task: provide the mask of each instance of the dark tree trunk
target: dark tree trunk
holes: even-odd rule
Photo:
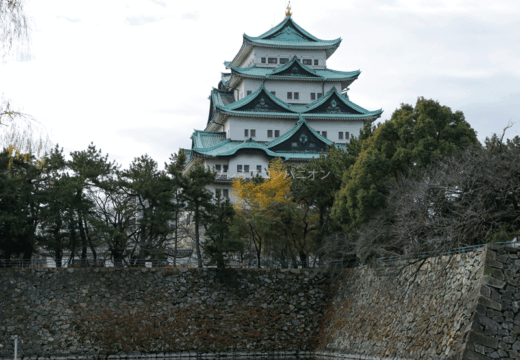
[[[62,266],[62,264],[63,252],[61,248],[56,248],[55,251],[55,263],[57,268],[61,268]]]
[[[82,266],[86,266],[87,264],[87,249],[88,245],[86,236],[83,225],[83,220],[81,214],[82,213],[78,211],[78,223],[80,236],[81,240],[82,248],[81,258],[82,262]]]
[[[195,210],[195,241],[197,257],[198,265],[199,268],[202,268],[202,260],[200,248],[199,221],[199,211],[197,207]]]
[[[308,268],[308,255],[306,253],[302,252],[300,252],[299,255],[302,266],[302,268]]]

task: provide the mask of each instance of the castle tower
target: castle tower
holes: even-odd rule
[[[217,88],[213,88],[209,97],[210,106],[206,129],[195,130],[192,136],[192,148],[186,150],[188,157],[187,172],[197,158],[203,160],[206,166],[217,169],[218,175],[212,191],[222,191],[225,196],[231,196],[231,180],[238,176],[249,177],[259,174],[266,176],[265,171],[271,158],[279,157],[291,164],[305,162],[317,157],[333,143],[344,148],[351,138],[358,135],[365,122],[380,117],[383,110],[369,111],[350,101],[347,94],[348,86],[359,77],[360,71],[340,71],[327,68],[327,61],[340,45],[341,39],[321,40],[297,25],[288,9],[285,19],[279,24],[263,34],[255,37],[244,34],[242,46],[232,61],[223,62],[228,72],[223,72]]]

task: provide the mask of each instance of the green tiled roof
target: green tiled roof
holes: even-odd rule
[[[266,146],[269,148],[271,148],[282,143],[288,139],[292,136],[303,126],[307,127],[311,132],[314,135],[321,141],[328,145],[332,145],[333,142],[326,138],[322,136],[306,123],[306,121],[304,117],[300,115],[296,126],[279,137],[267,143]]]
[[[334,87],[322,97],[311,103],[306,105],[291,105],[283,101],[265,89],[263,83],[256,91],[233,103],[233,94],[229,92],[213,89],[211,99],[216,111],[228,114],[240,116],[283,118],[298,118],[302,113],[306,118],[325,119],[343,119],[360,120],[376,118],[382,114],[382,110],[369,111],[354,103],[338,92],[336,88]],[[278,111],[261,111],[243,110],[260,96],[264,96],[273,101],[273,103],[280,107]],[[351,109],[351,113],[340,112],[336,113],[332,112],[316,112],[319,107],[327,102],[334,95],[346,108]],[[209,122],[213,121],[210,117]]]
[[[193,148],[206,148],[211,147],[220,143],[226,139],[226,132],[211,132],[205,131],[195,130],[191,138],[193,141]]]
[[[231,61],[224,61],[224,65],[227,67],[228,66],[233,62]]]
[[[305,48],[329,48],[339,46],[341,40],[340,38],[333,40],[323,40],[316,37],[309,33],[294,22],[291,16],[287,16],[282,22],[268,31],[258,37],[254,37],[244,34],[244,38],[255,45],[271,47],[273,46],[278,47]]]
[[[269,157],[280,157],[286,160],[296,159],[300,159],[304,160],[319,157],[319,153],[317,152],[300,151],[288,152],[274,152],[267,147],[265,143],[261,143],[250,139],[245,141],[233,141],[228,139],[217,145],[206,149],[193,149],[193,152],[198,154],[212,157],[229,156],[233,156],[240,150],[260,150],[265,152]]]
[[[186,164],[190,162],[193,156],[192,150],[188,149],[179,149],[182,150],[186,153]]]
[[[279,106],[284,109],[290,112],[294,112],[290,105],[286,103],[277,97],[266,90],[263,83],[256,91],[249,95],[227,106],[225,110],[237,110],[253,101],[259,96],[263,95],[267,97]],[[222,108],[222,106],[216,106]]]
[[[229,156],[233,156],[240,150],[260,150],[266,153],[266,155],[273,157],[281,157],[286,160],[297,159],[303,160],[315,158],[319,156],[319,151],[273,151],[272,148],[290,139],[300,128],[304,126],[315,136],[326,145],[333,145],[332,141],[325,138],[318,133],[311,127],[307,123],[304,117],[300,115],[299,119],[295,127],[283,134],[279,137],[269,142],[258,142],[252,139],[244,141],[235,141],[225,138],[225,133],[219,132],[208,132],[195,130],[192,136],[193,142],[192,152],[200,155],[212,157]]]
[[[306,80],[329,81],[354,80],[360,74],[360,70],[348,72],[338,71],[327,69],[312,69],[300,62],[295,56],[292,60],[276,68],[265,68],[253,66],[242,68],[231,66],[232,75],[228,77],[227,74],[223,74],[222,80],[224,81],[224,76],[226,76],[225,80],[227,84],[232,76],[238,76],[271,79],[281,78],[286,79],[288,78],[296,80]],[[300,67],[305,70],[304,73],[279,75],[278,74],[291,67],[296,61]]]
[[[311,103],[306,105],[306,110],[302,113],[306,113],[315,109],[329,100],[333,95],[337,95],[342,102],[351,108],[359,112],[364,114],[369,113],[369,111],[356,104],[352,102],[346,97],[339,93],[335,87],[333,87],[323,96],[319,99]],[[376,110],[379,111],[383,110]]]
[[[211,97],[214,105],[227,106],[232,104],[235,102],[233,92],[228,92],[213,88],[211,93]]]

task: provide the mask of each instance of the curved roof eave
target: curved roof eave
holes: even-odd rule
[[[250,42],[246,41],[245,37],[245,33],[244,35],[244,39],[241,47],[239,51],[235,56],[233,60],[229,62],[226,66],[226,69],[229,69],[231,65],[232,66],[236,64],[239,60],[245,56],[250,52],[252,47]]]

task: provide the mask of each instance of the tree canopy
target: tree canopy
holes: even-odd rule
[[[404,104],[392,114],[391,119],[370,129],[371,134],[360,144],[358,153],[354,163],[344,171],[341,188],[337,193],[332,211],[332,217],[345,230],[352,230],[358,228],[360,224],[365,223],[379,210],[386,206],[387,182],[396,180],[399,176],[412,172],[416,169],[430,165],[445,155],[449,155],[473,145],[479,145],[476,133],[466,121],[461,111],[452,112],[449,107],[440,105],[437,101],[418,98],[416,106]]]

